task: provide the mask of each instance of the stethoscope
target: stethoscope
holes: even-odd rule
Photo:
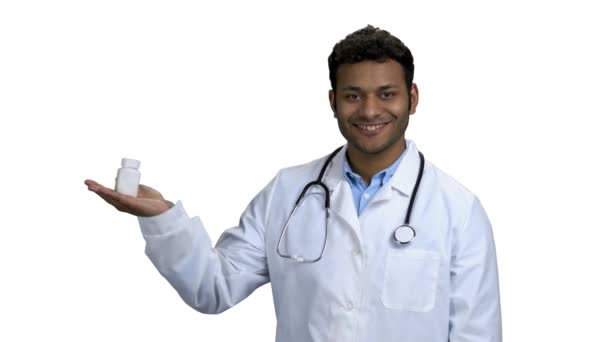
[[[313,263],[318,261],[323,257],[327,242],[327,231],[330,203],[330,195],[328,187],[324,184],[322,180],[328,166],[332,160],[342,148],[342,146],[331,153],[325,162],[316,180],[312,181],[306,185],[300,194],[281,233],[277,246],[277,254],[281,257],[291,259],[300,262]],[[292,218],[297,209],[302,203],[309,189],[314,186],[319,186],[323,189],[325,197],[325,208],[326,212],[325,219],[325,237],[320,255],[315,259],[308,259],[298,255],[291,255],[282,253],[279,248],[281,244],[283,237]],[[400,246],[404,246],[410,244],[416,236],[416,230],[410,224],[410,218],[415,200],[424,170],[424,155],[420,152],[418,152],[420,159],[419,170],[417,178],[408,207],[404,224],[397,227],[393,233],[393,241]]]

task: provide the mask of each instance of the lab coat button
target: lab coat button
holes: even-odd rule
[[[348,301],[347,301],[344,306],[344,309],[347,311],[352,311],[354,307],[352,302]]]
[[[354,255],[355,257],[360,255],[361,254],[360,250],[355,248],[356,249],[353,249],[351,253],[352,253],[353,257]]]

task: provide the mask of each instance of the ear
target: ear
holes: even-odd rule
[[[409,95],[410,100],[409,109],[409,115],[411,115],[415,114],[419,99],[419,91],[417,86],[414,82],[412,84]]]
[[[334,114],[334,118],[338,117],[337,116],[336,111],[335,98],[335,94],[333,90],[334,89],[330,89],[328,94],[329,98],[330,106]]]

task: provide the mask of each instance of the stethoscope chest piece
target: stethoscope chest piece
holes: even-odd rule
[[[393,235],[395,241],[400,244],[404,245],[408,244],[413,241],[416,235],[414,228],[409,225],[405,224],[396,228]]]
[[[328,236],[328,226],[330,202],[330,196],[331,190],[324,184],[322,180],[326,170],[332,160],[343,147],[340,147],[330,154],[320,171],[318,178],[306,185],[300,194],[281,232],[277,245],[277,254],[282,258],[295,260],[300,263],[315,263],[321,259],[326,248]],[[289,253],[285,251],[281,251],[281,246],[287,231],[291,220],[295,212],[307,196],[307,191],[314,186],[320,186],[325,196],[324,201],[324,205],[326,213],[324,235],[323,243],[320,254],[306,258],[300,255]],[[413,241],[416,235],[416,232],[413,227],[409,225],[410,218],[418,189],[420,184],[424,169],[424,157],[422,153],[418,151],[420,161],[418,174],[408,207],[405,219],[404,224],[396,228],[393,233],[393,237],[397,244],[402,246],[407,245]]]

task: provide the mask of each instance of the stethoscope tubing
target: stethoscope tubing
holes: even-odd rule
[[[284,258],[294,259],[299,262],[312,263],[319,261],[322,257],[326,249],[328,232],[328,221],[330,205],[330,192],[328,188],[322,180],[329,165],[333,159],[343,147],[343,145],[335,150],[329,155],[322,168],[317,179],[308,183],[301,192],[296,202],[282,231],[277,244],[277,254]],[[326,212],[325,223],[325,237],[321,252],[318,258],[314,259],[305,259],[301,256],[284,254],[280,252],[280,245],[287,228],[295,212],[300,205],[308,190],[311,186],[319,186],[323,189],[325,197],[325,208]],[[418,191],[424,170],[425,159],[422,153],[418,151],[420,159],[419,169],[416,181],[408,207],[404,224],[396,228],[393,233],[394,240],[400,245],[407,245],[411,243],[416,236],[416,230],[409,224],[414,204]],[[410,230],[412,237],[407,240],[402,240],[397,236],[401,228]]]

